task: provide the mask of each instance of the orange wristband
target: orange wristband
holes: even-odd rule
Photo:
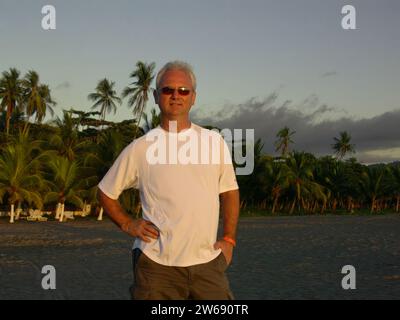
[[[236,245],[236,241],[229,237],[225,236],[224,238],[223,236],[223,240],[233,245],[234,248]]]

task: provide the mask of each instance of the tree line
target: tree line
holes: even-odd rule
[[[0,203],[12,211],[16,208],[44,208],[58,212],[60,206],[70,206],[81,208],[88,203],[97,206],[96,193],[98,183],[124,147],[135,139],[160,124],[160,116],[154,108],[148,117],[145,112],[148,99],[152,92],[155,64],[139,61],[130,75],[132,82],[118,95],[115,89],[115,83],[106,78],[99,80],[93,92],[88,94],[88,100],[93,103],[91,112],[72,109],[63,111],[63,116],[54,118],[54,109],[57,105],[52,97],[49,85],[41,83],[38,72],[31,70],[22,77],[19,71],[13,68],[3,72],[0,81]],[[262,154],[263,144],[260,138],[254,145],[255,164],[253,174],[246,176],[237,176],[241,194],[241,209],[256,208],[273,213],[321,213],[342,210],[350,212],[367,209],[371,212],[381,212],[385,210],[399,211],[400,201],[400,167],[397,163],[368,166],[361,164],[354,158],[344,160],[347,154],[354,152],[355,147],[348,132],[342,132],[333,140],[332,149],[334,155],[317,157],[310,153],[290,151],[295,133],[285,126],[277,133],[275,147],[280,156]],[[138,215],[140,211],[140,197],[136,190],[127,190],[120,197],[121,203],[130,214]],[[117,122],[106,121],[106,114],[116,111],[124,99],[128,99],[127,104],[133,111],[133,119]],[[52,115],[53,119],[43,124],[46,114]]]

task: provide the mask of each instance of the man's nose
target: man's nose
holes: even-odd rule
[[[172,94],[172,98],[175,99],[179,96],[178,89],[174,89],[174,90]]]

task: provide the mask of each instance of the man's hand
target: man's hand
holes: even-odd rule
[[[228,266],[229,266],[232,260],[233,250],[233,245],[230,243],[226,241],[221,239],[222,240],[218,240],[214,245],[214,249],[216,249],[216,250],[220,248],[225,257]]]
[[[150,238],[157,239],[159,235],[159,232],[157,228],[154,224],[149,221],[142,219],[136,219],[134,220],[130,220],[121,226],[121,229],[128,234],[134,237],[137,237],[141,239],[146,242],[151,242]]]
[[[137,237],[141,239],[146,242],[151,242],[150,238],[157,239],[159,235],[159,232],[156,226],[152,223],[146,220],[142,219],[133,219],[127,214],[118,201],[110,198],[106,195],[98,188],[98,198],[99,202],[103,207],[113,222],[121,228],[125,232],[134,237]]]

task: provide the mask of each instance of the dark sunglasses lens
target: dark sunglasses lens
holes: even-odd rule
[[[187,96],[190,92],[190,90],[185,88],[179,88],[178,91],[179,94],[183,96]]]
[[[161,90],[162,94],[167,95],[172,95],[176,89],[168,87],[163,87]],[[190,89],[185,88],[181,87],[183,88],[177,88],[179,96],[180,95],[185,96],[189,95],[190,91]]]
[[[167,87],[163,87],[161,90],[163,94],[168,95],[172,95],[174,91],[174,89],[172,88]]]

